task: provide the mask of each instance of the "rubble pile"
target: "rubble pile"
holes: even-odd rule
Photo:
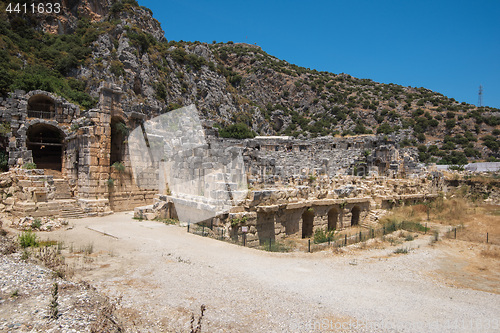
[[[11,227],[15,228],[19,230],[28,230],[49,231],[63,227],[68,225],[68,220],[61,218],[44,217],[36,218],[27,216],[29,217],[23,217],[15,219],[11,222]]]

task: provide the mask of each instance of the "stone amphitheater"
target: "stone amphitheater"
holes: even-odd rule
[[[110,84],[102,84],[97,108],[85,111],[61,98],[45,91],[15,92],[9,98],[0,100],[0,121],[10,124],[6,147],[10,171],[1,175],[2,202],[0,207],[3,212],[17,216],[76,218],[86,216],[100,216],[114,212],[135,209],[136,216],[142,218],[179,218],[186,221],[178,213],[181,209],[193,213],[211,210],[210,203],[224,195],[242,194],[241,199],[221,211],[215,209],[196,221],[224,228],[226,237],[241,238],[244,233],[249,246],[255,246],[264,240],[280,240],[287,237],[310,238],[317,229],[338,230],[354,226],[369,227],[376,223],[379,210],[411,202],[430,200],[447,187],[439,173],[418,163],[417,150],[399,147],[402,136],[369,135],[350,137],[326,137],[304,140],[287,137],[258,137],[242,140],[220,138],[215,128],[203,122],[205,141],[201,147],[209,148],[211,152],[209,157],[204,149],[187,149],[177,154],[178,158],[169,170],[182,179],[203,175],[206,168],[215,164],[212,157],[224,158],[238,155],[242,158],[233,163],[232,169],[240,171],[239,175],[222,173],[206,180],[199,190],[187,195],[176,194],[173,184],[169,184],[155,165],[142,172],[139,178],[133,173],[134,146],[128,142],[130,131],[144,129],[144,123],[162,114],[161,110],[156,110],[141,105],[129,107],[121,105],[121,90]],[[212,187],[220,182],[223,187]]]

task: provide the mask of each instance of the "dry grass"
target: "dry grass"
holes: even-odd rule
[[[431,211],[430,215],[431,219],[442,224],[455,225],[463,223],[470,218],[470,214],[474,212],[474,207],[472,203],[461,198],[454,198],[449,200],[445,200],[441,198],[438,198],[431,207]]]
[[[488,233],[488,242],[495,244],[500,245],[500,217],[494,213],[498,208],[498,206],[487,205],[483,205],[474,208],[462,219],[464,228],[464,231],[457,232],[457,239],[466,240],[466,241],[486,243],[486,236]]]
[[[500,208],[498,205],[484,204],[478,204],[470,200],[466,200],[459,196],[446,200],[443,195],[430,204],[430,218],[429,223],[437,223],[443,225],[447,225],[457,228],[457,239],[474,242],[486,243],[487,233],[489,243],[500,245]],[[427,206],[422,204],[398,207],[394,209],[381,220],[384,225],[394,221],[398,222],[405,221],[418,222],[425,225],[427,221]],[[454,238],[454,234],[449,234],[448,238]]]
[[[489,177],[480,175],[473,176],[468,179],[474,182],[479,182],[487,184],[496,183],[500,180],[498,174]]]
[[[480,252],[481,256],[488,258],[499,259],[500,259],[500,247],[492,245],[490,245],[486,248],[484,249]]]
[[[416,204],[418,205],[404,206],[398,207],[393,209],[390,213],[385,215],[380,221],[383,225],[394,221],[402,221],[421,222],[425,220],[427,216],[427,207],[422,204]]]

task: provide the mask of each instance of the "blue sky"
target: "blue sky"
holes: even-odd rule
[[[227,1],[139,0],[139,4],[152,9],[155,18],[160,21],[167,40],[199,41],[203,42],[222,41],[244,42],[261,46],[264,51],[279,58],[303,67],[336,73],[346,73],[359,78],[368,78],[378,82],[400,84],[404,86],[425,87],[461,101],[477,105],[479,84],[483,84],[483,105],[500,108],[500,0],[480,0],[476,1],[448,0],[388,0],[272,1]]]

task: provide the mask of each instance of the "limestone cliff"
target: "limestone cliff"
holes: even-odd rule
[[[149,113],[162,113],[182,105],[195,103],[208,122],[224,127],[240,122],[261,135],[292,135],[298,137],[312,137],[328,135],[349,135],[374,133],[395,134],[403,130],[412,135],[397,136],[403,145],[420,145],[421,160],[458,163],[468,159],[499,158],[498,126],[500,122],[499,109],[481,108],[454,100],[427,89],[377,83],[367,79],[358,79],[346,74],[335,74],[302,68],[269,55],[257,46],[232,42],[213,44],[168,41],[168,30],[165,34],[149,9],[138,6],[135,0],[64,0],[62,14],[32,15],[7,14],[5,10],[6,2],[0,2],[0,64],[5,64],[0,71],[0,92],[4,95],[15,89],[41,89],[55,92],[86,108],[96,106],[99,88],[103,82],[112,82],[123,89],[122,100],[125,110]],[[43,77],[37,80],[29,79],[38,75]]]

